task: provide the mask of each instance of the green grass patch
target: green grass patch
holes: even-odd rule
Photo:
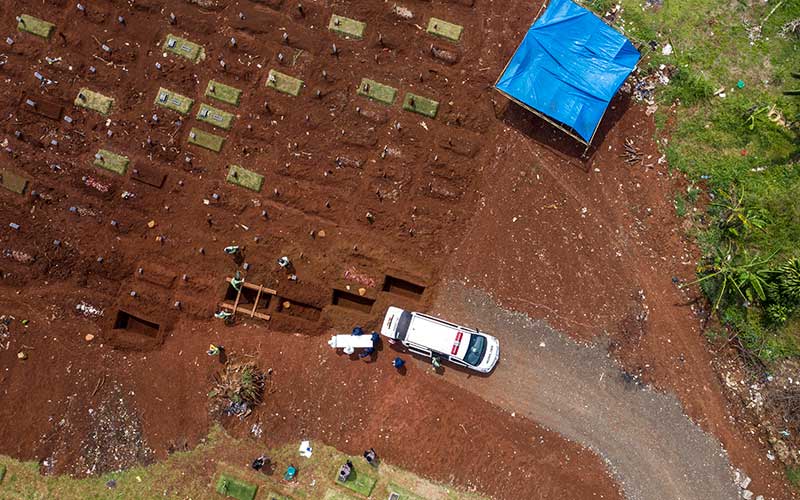
[[[206,440],[190,451],[173,453],[164,460],[145,467],[137,466],[120,471],[82,478],[74,478],[67,475],[43,475],[39,473],[40,464],[36,462],[22,462],[0,455],[0,468],[7,466],[6,478],[0,484],[0,499],[115,500],[133,500],[167,498],[224,499],[216,490],[221,474],[258,486],[255,499],[268,500],[274,497],[280,500],[303,499],[354,500],[362,496],[335,485],[335,471],[346,459],[357,460],[362,458],[349,456],[319,442],[315,443],[313,457],[299,459],[296,444],[290,444],[279,448],[264,450],[262,445],[250,439],[238,439],[230,436],[222,428],[214,426]],[[487,500],[482,496],[455,488],[451,485],[437,484],[383,462],[380,468],[374,472],[378,479],[372,498],[384,499],[389,495],[383,495],[388,483],[412,485],[415,491],[426,491],[429,498],[469,500]],[[265,452],[271,457],[275,467],[275,474],[271,476],[251,470],[247,465],[253,457]],[[294,463],[299,469],[299,480],[289,485],[281,481],[283,472],[289,463]],[[113,479],[115,485],[112,489],[106,484]]]
[[[192,128],[189,134],[188,143],[196,145],[219,153],[224,144],[225,138],[220,136],[215,135],[196,128]]]
[[[237,479],[226,474],[220,474],[215,488],[217,493],[239,500],[252,500],[255,498],[258,488],[258,486]]]
[[[270,70],[268,76],[266,86],[287,94],[294,96],[298,96],[303,86],[303,81],[285,74],[279,72],[275,70]]]
[[[237,165],[230,165],[228,174],[226,180],[229,183],[237,185],[251,190],[256,192],[260,192],[263,186],[264,181],[264,177],[261,175]]]
[[[0,168],[0,186],[12,192],[19,194],[24,194],[28,184],[28,180],[12,171],[4,168]]]
[[[423,115],[433,119],[437,115],[439,103],[436,101],[411,93],[406,93],[403,103],[403,109]]]
[[[447,39],[454,42],[458,42],[460,39],[463,32],[463,27],[434,17],[429,20],[426,32],[430,34]]]
[[[366,497],[370,496],[378,479],[368,474],[362,470],[370,465],[363,465],[359,471],[355,466],[351,471],[351,474],[348,480],[343,483],[336,480],[336,476],[332,479],[339,485],[348,488],[357,493]]]
[[[202,46],[181,37],[172,34],[168,34],[162,47],[166,51],[186,58],[195,63],[205,58],[205,52]]]
[[[357,498],[338,490],[332,489],[327,489],[324,495],[323,500],[357,500]]]
[[[75,105],[81,107],[95,111],[103,115],[108,115],[111,111],[115,102],[113,98],[108,97],[102,94],[89,90],[85,88],[81,88],[74,102]]]
[[[7,469],[7,466],[5,465],[0,465],[0,483],[4,480]]]
[[[424,497],[417,495],[410,490],[399,485],[391,481],[386,488],[387,496],[392,492],[400,494],[399,500],[425,500]]]
[[[17,26],[20,31],[25,32],[47,39],[49,39],[55,29],[55,25],[46,21],[40,19],[26,14],[18,15]]]
[[[357,92],[358,94],[383,103],[389,105],[393,105],[397,93],[397,89],[370,79],[363,78],[358,88]]]
[[[202,104],[197,115],[198,120],[222,129],[229,130],[232,126],[234,115],[230,113],[206,104]]]
[[[655,92],[659,107],[655,117],[658,140],[665,136],[661,147],[671,168],[683,173],[691,183],[702,186],[704,195],[698,191],[676,194],[676,212],[689,214],[696,199],[707,211],[692,232],[706,257],[697,270],[708,275],[714,260],[742,265],[754,256],[772,257],[760,271],[769,278],[790,258],[800,255],[800,208],[796,193],[800,191],[800,171],[796,163],[800,153],[800,140],[797,130],[784,125],[800,118],[800,99],[782,93],[800,85],[790,74],[800,68],[800,53],[795,35],[781,33],[789,21],[800,18],[800,2],[718,2],[714,0],[674,0],[654,9],[645,7],[637,0],[621,0],[621,19],[614,23],[635,39],[643,41],[655,40],[660,45],[639,64],[645,71],[658,69],[661,64],[677,67],[669,83]],[[785,358],[800,357],[800,306],[783,300],[770,291],[764,299],[757,297],[745,300],[729,285],[718,309],[722,323],[733,328],[744,347],[768,363]],[[730,230],[731,210],[722,205],[731,191],[743,196],[739,213],[755,215],[764,222],[763,227]],[[722,290],[720,278],[709,278],[700,287],[713,302]],[[588,4],[601,15],[609,6],[608,0]],[[666,56],[661,49],[669,42],[673,52]],[[731,254],[728,260],[720,260],[719,256]]]
[[[362,39],[366,28],[366,23],[334,14],[330,18],[328,29],[340,35],[357,39]]]
[[[800,466],[796,466],[792,467],[787,467],[786,472],[787,478],[792,485],[797,489],[800,490]]]
[[[238,106],[241,98],[242,90],[224,84],[211,79],[208,84],[205,92],[205,96],[234,106]]]
[[[124,175],[126,172],[130,161],[128,157],[120,155],[104,149],[100,149],[94,156],[93,164],[98,167],[111,171],[120,175]]]
[[[164,88],[159,88],[158,92],[155,99],[155,104],[177,112],[183,114],[188,114],[194,102],[191,98],[182,95]]]

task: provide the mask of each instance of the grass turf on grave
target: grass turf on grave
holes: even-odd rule
[[[182,95],[161,87],[159,89],[156,97],[154,103],[158,105],[182,114],[187,114],[191,108],[194,102],[191,98]]]
[[[433,119],[437,114],[439,104],[438,102],[412,93],[406,93],[403,103],[403,109],[417,113]]]
[[[47,39],[49,39],[56,25],[26,14],[23,14],[18,17],[18,22],[17,26],[20,31],[25,32]]]
[[[204,96],[215,99],[227,104],[238,106],[239,104],[242,91],[234,87],[229,86],[213,80],[209,81]]]
[[[303,81],[299,79],[284,74],[274,70],[270,70],[267,81],[266,86],[287,94],[294,96],[298,96],[303,85]]]
[[[0,167],[0,186],[1,186],[8,190],[18,194],[24,194],[28,183],[27,179],[9,170]]]
[[[215,488],[217,493],[239,500],[252,500],[254,499],[258,489],[258,485],[253,485],[224,474],[220,474],[220,475]]]
[[[276,493],[272,491],[269,491],[264,498],[268,499],[269,500],[292,500],[290,497]]]
[[[213,126],[227,130],[231,129],[234,115],[225,111],[219,109],[202,103],[197,115],[198,120],[209,124]]]
[[[205,53],[203,47],[195,43],[180,37],[170,34],[168,34],[162,47],[164,50],[186,58],[195,63],[205,58]]]
[[[263,186],[264,181],[264,177],[261,175],[237,165],[230,165],[228,174],[226,180],[229,183],[237,185],[251,190],[256,192],[260,192]]]
[[[357,39],[362,39],[366,27],[366,23],[334,14],[330,18],[328,29],[340,35]]]
[[[337,490],[331,489],[327,489],[323,498],[323,500],[356,500],[356,498],[343,492]]]
[[[120,175],[124,175],[126,173],[130,160],[126,157],[100,148],[94,158],[93,164],[101,168],[111,171]]]
[[[399,494],[399,500],[424,500],[424,498],[419,496],[415,494],[409,490],[393,482],[389,482],[389,483],[386,489],[387,493],[387,498],[390,493],[395,493]]]
[[[224,144],[225,138],[217,135],[206,132],[196,128],[192,128],[189,134],[188,142],[191,144],[197,145],[216,152],[220,152]]]
[[[335,479],[333,480],[339,485],[348,488],[357,493],[366,497],[370,496],[377,482],[376,478],[370,475],[366,474],[363,470],[360,472],[353,467],[350,477],[343,483]]]
[[[437,18],[431,17],[427,27],[427,33],[450,40],[454,42],[458,42],[463,32],[463,27]]]
[[[389,105],[393,104],[397,93],[397,89],[380,83],[370,79],[363,78],[358,88],[357,92],[358,94],[383,103]]]
[[[113,107],[114,99],[84,88],[81,88],[74,102],[75,105],[81,107],[95,111],[103,115],[108,115]]]

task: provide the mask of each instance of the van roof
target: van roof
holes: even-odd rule
[[[465,329],[451,323],[419,313],[415,313],[408,330],[406,340],[432,349],[447,355],[454,355],[462,360],[466,354],[468,345],[472,334]]]

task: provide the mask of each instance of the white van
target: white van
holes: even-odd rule
[[[478,330],[457,325],[422,313],[406,311],[393,306],[388,309],[381,328],[381,335],[400,342],[411,352],[427,357],[437,356],[442,360],[447,360],[454,364],[484,373],[489,373],[495,366],[499,358],[499,341],[494,337]]]

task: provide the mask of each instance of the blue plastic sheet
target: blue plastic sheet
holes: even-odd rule
[[[641,55],[629,40],[592,13],[569,0],[551,0],[543,14],[530,28],[496,85],[497,89],[530,107],[570,128],[589,144],[611,99],[639,61]]]

